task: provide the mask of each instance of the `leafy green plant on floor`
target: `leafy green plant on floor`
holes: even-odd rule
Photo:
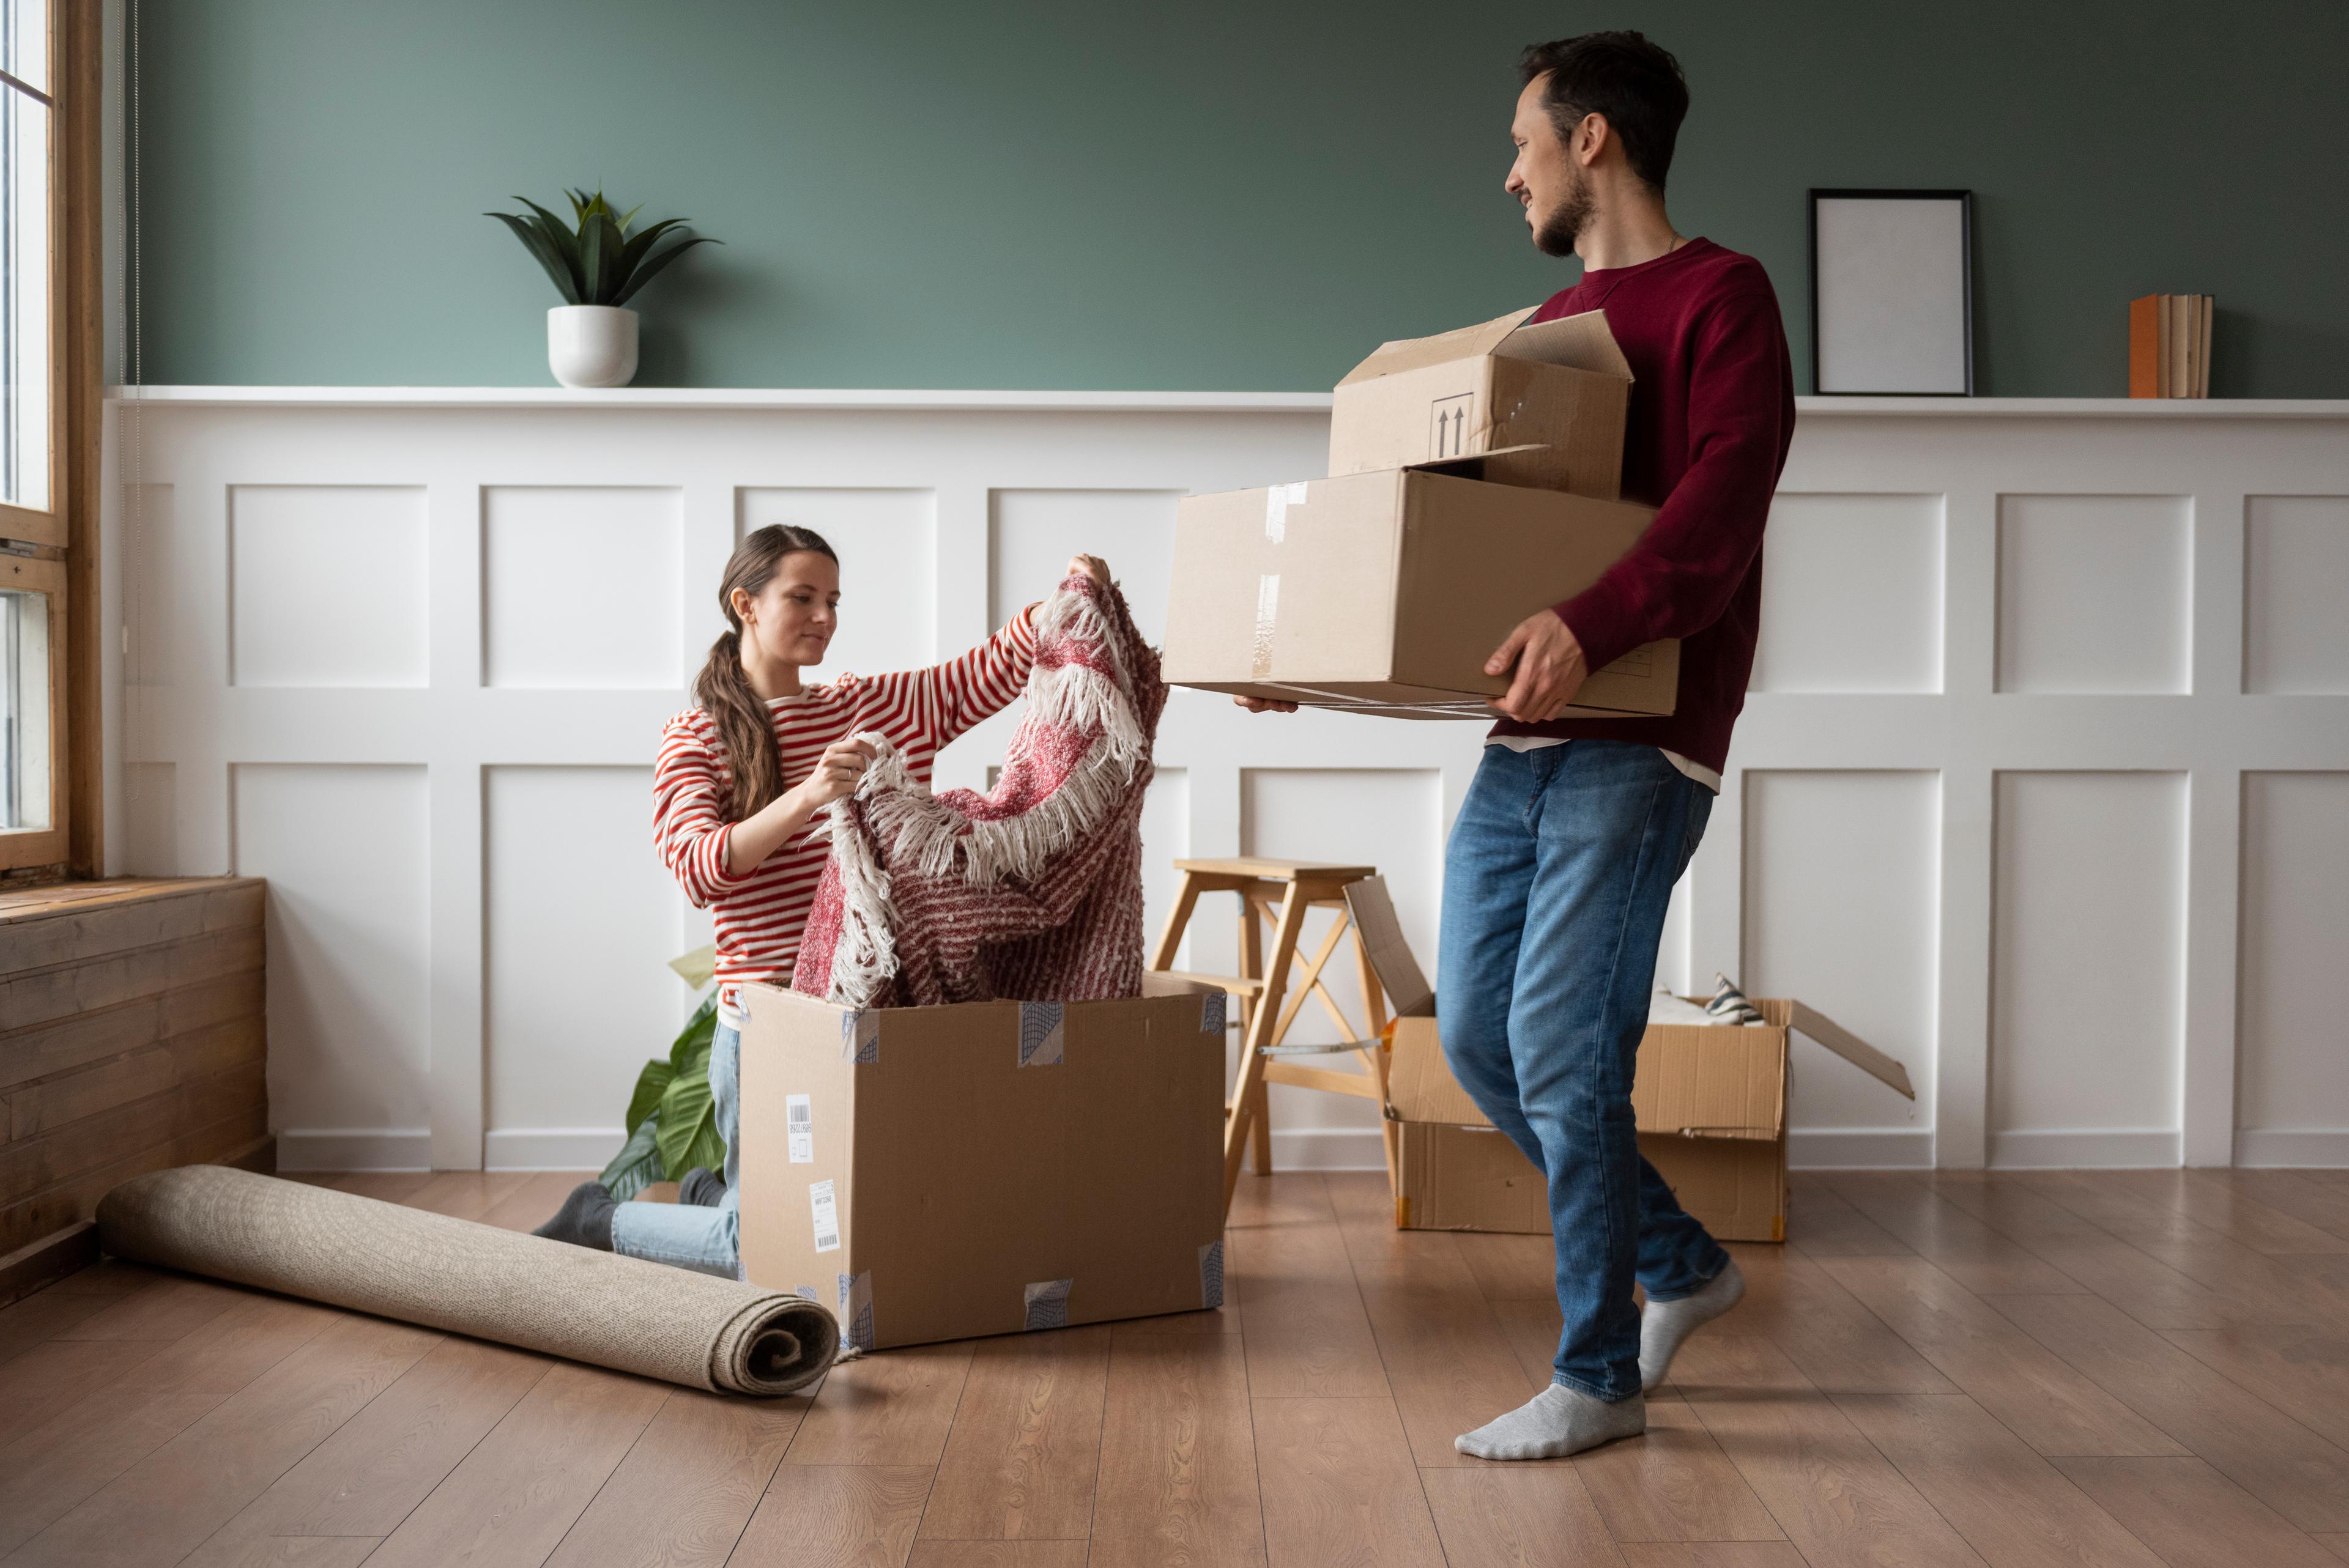
[[[623,1125],[632,1130],[630,1138],[599,1177],[616,1199],[626,1201],[654,1182],[678,1179],[697,1166],[722,1171],[727,1150],[718,1129],[708,1072],[716,1024],[716,989],[713,985],[671,1045],[666,1057],[647,1061],[631,1095]],[[691,984],[707,985],[710,976],[709,949],[674,960],[670,965]]]
[[[505,223],[544,270],[567,304],[620,306],[685,251],[698,244],[721,242],[706,236],[677,236],[672,243],[660,247],[660,240],[690,221],[684,219],[664,220],[629,235],[628,225],[641,207],[617,213],[600,191],[565,191],[574,212],[575,224],[567,226],[556,214],[525,198],[514,197],[531,210],[529,216],[501,212],[484,213]]]

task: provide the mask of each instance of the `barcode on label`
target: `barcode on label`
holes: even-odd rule
[[[815,1250],[820,1253],[838,1250],[841,1244],[833,1181],[828,1179],[812,1184],[810,1189]]]
[[[789,1161],[795,1163],[812,1163],[813,1160],[812,1149],[811,1097],[804,1095],[787,1096],[787,1139]]]

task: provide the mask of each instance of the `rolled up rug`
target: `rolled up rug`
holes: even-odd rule
[[[839,1354],[839,1327],[830,1309],[802,1297],[341,1192],[218,1166],[191,1166],[145,1174],[114,1187],[100,1200],[96,1216],[100,1243],[111,1254],[698,1388],[762,1397],[785,1395],[819,1378]]]

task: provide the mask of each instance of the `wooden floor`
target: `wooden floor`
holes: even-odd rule
[[[282,1565],[869,1564],[941,1568],[1424,1564],[1685,1568],[1989,1564],[1995,1568],[2336,1568],[2349,1558],[2349,1171],[1819,1175],[1797,1179],[1793,1243],[1734,1248],[1751,1284],[1745,1304],[1691,1341],[1642,1437],[1568,1462],[1489,1466],[1455,1454],[1450,1440],[1546,1383],[1557,1326],[1547,1239],[1393,1232],[1379,1176],[1243,1178],[1229,1239],[1228,1303],[1221,1312],[880,1354],[835,1370],[812,1399],[726,1399],[191,1278],[107,1263],[0,1311],[0,1557],[16,1563]],[[313,1178],[372,1195],[524,1229],[553,1211],[571,1176],[445,1174]]]

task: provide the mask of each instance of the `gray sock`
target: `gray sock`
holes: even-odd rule
[[[1664,1381],[1671,1363],[1683,1341],[1695,1328],[1724,1314],[1741,1300],[1746,1289],[1743,1276],[1733,1259],[1713,1279],[1689,1296],[1663,1302],[1648,1301],[1642,1311],[1640,1363],[1643,1391],[1652,1391]]]
[[[720,1203],[726,1192],[725,1181],[708,1168],[697,1166],[687,1172],[678,1184],[678,1202],[683,1205],[716,1207]]]
[[[531,1233],[596,1250],[612,1251],[612,1218],[617,1204],[603,1183],[591,1181],[575,1187],[554,1217]]]
[[[1645,1429],[1644,1398],[1640,1393],[1612,1403],[1554,1383],[1525,1405],[1473,1431],[1455,1438],[1455,1449],[1481,1459],[1501,1460],[1553,1458],[1576,1453],[1618,1439],[1640,1435]]]

